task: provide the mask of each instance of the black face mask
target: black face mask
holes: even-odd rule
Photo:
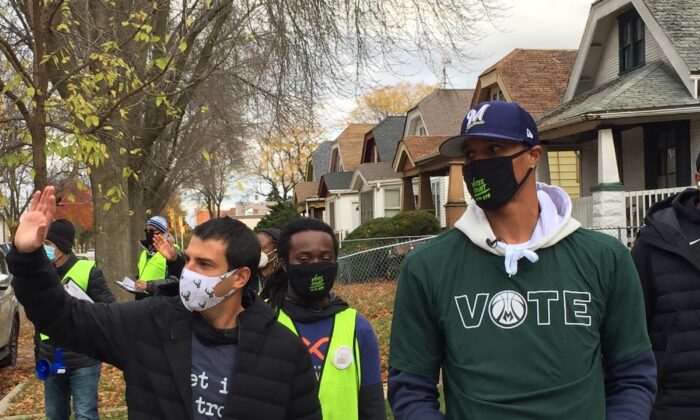
[[[317,299],[328,295],[333,287],[335,279],[337,275],[338,266],[337,262],[317,262],[319,263],[297,264],[287,264],[287,274],[289,279],[289,283],[293,290],[301,297],[307,299]]]
[[[145,242],[148,247],[152,247],[153,245],[153,238],[155,234],[156,233],[150,230],[144,230],[146,239],[145,238]]]
[[[525,149],[510,156],[492,158],[488,159],[476,160],[463,166],[463,176],[470,194],[474,199],[477,205],[485,210],[496,210],[508,203],[526,181],[533,169],[534,168],[530,168],[523,179],[519,183],[516,179],[513,167],[512,160],[513,160],[531,149]]]

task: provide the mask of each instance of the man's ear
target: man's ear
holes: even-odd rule
[[[251,272],[250,268],[246,267],[241,267],[233,274],[229,280],[231,287],[236,289],[240,289],[244,287],[249,281],[251,277]]]
[[[540,160],[542,156],[542,150],[541,146],[537,145],[532,147],[529,153],[530,163],[529,161],[529,166],[532,168],[536,167]]]
[[[278,257],[279,267],[281,267],[286,273],[287,269],[287,264],[285,260],[281,258]]]

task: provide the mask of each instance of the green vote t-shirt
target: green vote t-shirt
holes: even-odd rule
[[[575,420],[596,420],[605,418],[605,398],[603,362],[613,364],[633,358],[650,348],[646,327],[642,291],[636,270],[627,249],[615,239],[605,234],[579,229],[551,247],[536,250],[540,261],[533,263],[521,258],[516,276],[509,277],[504,270],[504,257],[492,254],[474,245],[462,232],[453,229],[407,255],[399,280],[391,335],[390,366],[401,371],[436,378],[442,367],[447,419],[506,420],[530,419]]]

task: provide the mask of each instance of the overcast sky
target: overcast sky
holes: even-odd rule
[[[452,63],[447,66],[447,88],[473,88],[480,73],[504,57],[515,48],[540,49],[578,49],[592,0],[503,0],[510,8],[496,30],[492,28],[488,34],[474,49],[470,55],[478,58],[468,63]],[[386,73],[377,75],[380,84],[389,85],[403,81],[420,82],[436,86],[441,80],[441,76],[436,75],[417,59],[398,71],[402,76]],[[329,122],[329,140],[333,139],[340,131],[350,112],[355,106],[355,98],[332,97],[325,105],[324,110],[327,117],[323,119]],[[237,200],[252,200],[256,197],[243,197],[239,192],[232,189],[230,198],[223,203],[223,208],[231,208]]]
[[[469,54],[477,58],[467,63],[453,62],[447,65],[447,88],[473,88],[480,73],[501,59],[514,49],[518,48],[537,49],[578,49],[592,0],[504,0],[504,4],[509,5],[509,9],[497,28],[491,28],[487,35]],[[402,81],[422,82],[432,86],[441,83],[442,75],[436,75],[418,59],[399,69],[400,76],[388,73],[378,75],[379,82],[387,86]],[[334,126],[330,127],[330,139],[338,134],[349,113],[355,106],[355,98],[334,97],[326,104],[325,111],[328,117],[324,121],[332,121]]]

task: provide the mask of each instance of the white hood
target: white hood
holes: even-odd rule
[[[538,258],[535,251],[552,246],[572,233],[580,227],[580,223],[571,217],[572,205],[570,198],[561,188],[537,182],[536,187],[540,210],[540,215],[531,239],[523,244],[510,245],[499,242],[495,243],[496,238],[483,210],[472,200],[463,216],[456,222],[455,227],[462,232],[476,245],[492,254],[506,257],[506,272],[511,275],[517,273],[517,261],[524,256],[532,262],[536,262]]]

